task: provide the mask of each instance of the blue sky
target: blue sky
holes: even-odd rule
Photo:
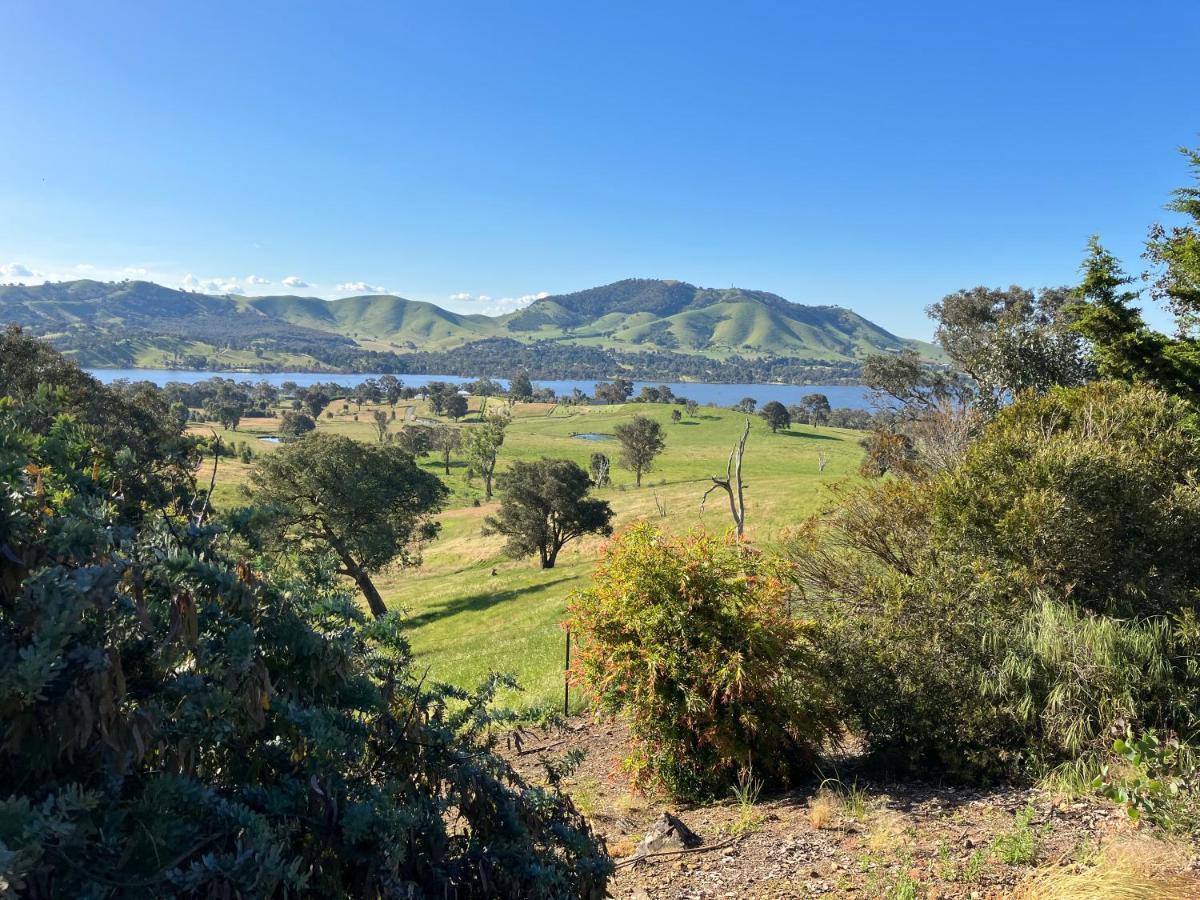
[[[1200,2],[910,3],[160,3],[12,2],[0,5],[0,280],[139,277],[215,290],[310,293],[330,297],[377,288],[461,310],[497,312],[544,292],[566,292],[637,275],[770,290],[796,301],[846,305],[904,335],[929,336],[923,307],[951,290],[977,284],[1055,285],[1073,280],[1088,235],[1094,231],[1136,271],[1146,229],[1186,174],[1177,146],[1200,143]]]

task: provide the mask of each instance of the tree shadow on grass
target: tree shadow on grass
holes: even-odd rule
[[[463,612],[474,612],[486,610],[498,604],[519,598],[524,595],[543,591],[556,585],[572,580],[571,576],[562,576],[549,581],[531,584],[523,587],[496,591],[483,591],[459,597],[450,598],[415,616],[404,617],[403,623],[406,629],[414,629]],[[481,577],[488,577],[480,572]]]
[[[776,433],[777,435],[795,438],[805,438],[830,441],[838,441],[839,439],[834,436],[811,432],[802,432],[782,430]]]

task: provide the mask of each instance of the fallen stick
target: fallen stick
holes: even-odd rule
[[[678,850],[664,851],[634,856],[616,863],[615,868],[634,865],[639,862],[656,858],[669,857],[695,853],[708,852],[730,846],[739,839],[732,836],[724,841],[695,848],[687,848]]]
[[[555,747],[564,743],[565,743],[566,738],[556,741],[536,747],[520,750],[515,754],[518,756],[524,756],[539,752]]]

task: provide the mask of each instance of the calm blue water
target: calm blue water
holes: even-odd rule
[[[692,399],[701,404],[731,406],[746,397],[753,397],[760,406],[768,401],[777,400],[785,404],[794,404],[805,394],[824,393],[833,407],[869,408],[868,389],[860,385],[719,384],[690,382],[666,384],[677,396]],[[319,382],[334,382],[348,386],[354,386],[369,378],[380,377],[372,374],[291,373],[249,374],[245,373],[149,369],[88,369],[90,373],[105,383],[120,379],[150,381],[160,385],[170,382],[194,383],[218,376],[251,383],[263,381],[276,386],[289,381],[304,386]],[[533,382],[536,387],[550,387],[558,396],[569,396],[576,387],[590,397],[594,392],[597,381],[547,380]],[[460,384],[476,379],[447,375],[398,375],[407,386],[419,387],[434,381]],[[634,396],[644,385],[657,386],[663,382],[640,382],[634,382]],[[493,379],[506,386],[507,379]]]

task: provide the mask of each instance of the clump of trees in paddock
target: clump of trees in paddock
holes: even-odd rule
[[[572,461],[561,459],[543,459],[533,462],[515,461],[510,468],[498,477],[498,485],[503,493],[499,513],[485,518],[484,535],[499,534],[507,538],[504,551],[510,558],[519,559],[537,554],[542,569],[553,568],[562,549],[569,542],[588,534],[611,535],[613,512],[608,502],[587,496],[592,484],[588,472]]]
[[[304,413],[292,410],[284,410],[281,415],[280,420],[279,433],[284,436],[292,438],[300,437],[316,429],[316,424],[312,417]]]
[[[254,516],[234,516],[220,528],[194,507],[194,446],[157,392],[131,402],[122,389],[109,390],[43,346],[9,331],[0,351],[0,661],[1,882],[13,893],[34,898],[121,896],[326,896],[559,898],[602,896],[610,864],[601,842],[557,786],[563,767],[556,763],[546,784],[526,782],[495,751],[495,735],[512,717],[495,711],[491,698],[507,681],[493,677],[477,691],[450,690],[427,681],[413,659],[397,616],[367,617],[336,575],[337,560],[315,543],[296,553],[254,554]],[[273,457],[318,437],[281,447]],[[388,448],[357,444],[371,455]]]

